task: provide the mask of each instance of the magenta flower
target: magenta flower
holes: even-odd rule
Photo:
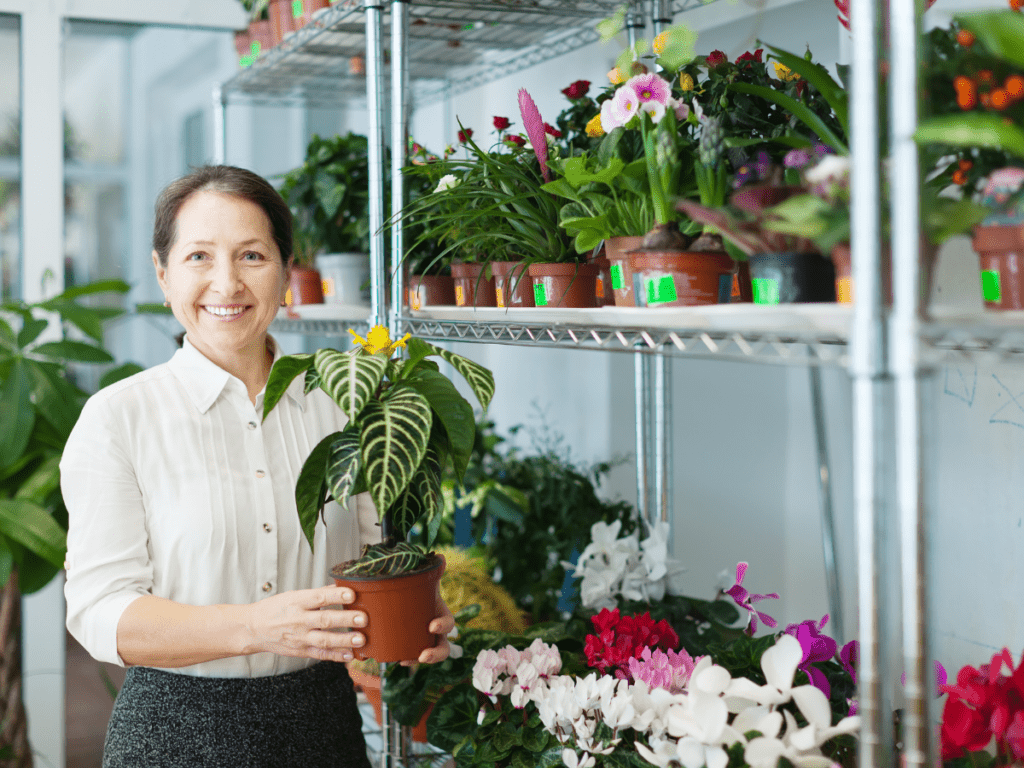
[[[755,609],[752,604],[767,599],[779,599],[779,595],[775,593],[761,594],[751,594],[742,585],[748,565],[745,561],[737,564],[736,575],[736,581],[734,585],[724,592],[730,596],[738,606],[749,612],[748,626],[746,630],[747,634],[753,636],[756,632],[759,618],[768,627],[773,628],[777,626],[777,622],[774,618]]]
[[[628,664],[630,675],[633,680],[641,680],[648,684],[649,689],[662,688],[674,694],[682,692],[685,688],[697,662],[682,648],[678,653],[670,649],[666,651],[644,647],[640,659],[630,657]]]
[[[859,661],[859,641],[853,640],[844,645],[840,653],[840,661],[845,670],[850,676],[854,684],[858,681],[856,672]]]
[[[812,665],[816,663],[828,661],[834,657],[838,648],[836,641],[830,637],[820,632],[829,619],[829,615],[825,614],[819,622],[809,620],[796,624],[792,624],[786,627],[785,633],[794,636],[800,643],[803,654],[803,658],[797,668],[806,674],[811,684],[816,687],[829,697],[831,692],[830,684],[822,671]]]
[[[668,81],[653,73],[648,73],[631,77],[624,86],[631,88],[636,94],[637,98],[641,104],[653,101],[665,105],[671,95],[671,86]]]

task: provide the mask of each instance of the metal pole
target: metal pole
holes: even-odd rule
[[[926,516],[923,495],[922,387],[918,345],[920,321],[926,299],[921,281],[920,174],[918,150],[913,138],[918,122],[919,96],[918,92],[920,20],[915,0],[893,0],[889,3],[890,21],[890,125],[892,253],[894,273],[894,296],[890,366],[895,375],[896,431],[896,491],[900,524],[900,555],[904,667],[906,672],[904,713],[902,734],[904,765],[910,768],[934,766],[935,744],[930,710],[935,697],[927,619],[928,596],[927,585]]]
[[[652,510],[651,519],[669,522],[670,528],[673,521],[672,508],[672,461],[671,360],[659,354],[653,362],[654,408],[655,496],[657,508]]]
[[[371,298],[370,320],[372,325],[387,325],[387,309],[384,301],[385,277],[385,253],[383,227],[384,222],[383,187],[383,153],[384,143],[383,120],[384,106],[380,97],[384,92],[382,32],[383,0],[363,0],[366,13],[367,107],[369,125],[368,148],[369,183],[369,224],[370,234]]]
[[[655,36],[661,34],[672,22],[673,16],[671,8],[671,0],[653,0],[652,9],[653,32]]]
[[[642,4],[643,0],[630,0],[626,17],[626,28],[628,43],[631,50],[635,50],[638,34],[638,30],[643,30],[645,26]]]
[[[842,598],[839,586],[838,566],[836,556],[836,538],[831,483],[831,466],[827,440],[826,415],[823,398],[820,366],[812,364],[809,369],[811,399],[818,459],[819,497],[822,519],[822,545],[831,622],[831,634],[841,642],[845,639],[843,624]]]
[[[635,430],[637,501],[637,508],[640,519],[646,524],[650,522],[650,512],[648,482],[649,473],[648,450],[648,409],[649,390],[646,355],[637,351],[634,355],[635,400]]]
[[[893,764],[894,744],[892,714],[888,691],[886,600],[882,590],[887,581],[881,572],[886,568],[884,488],[885,458],[886,333],[881,278],[880,178],[878,52],[877,41],[880,27],[877,15],[879,2],[854,2],[849,5],[852,31],[851,152],[858,162],[851,164],[851,219],[853,263],[857,300],[854,307],[850,349],[854,415],[853,439],[854,505],[857,534],[860,654],[858,680],[861,729],[859,760],[861,768],[879,768]]]
[[[404,254],[404,232],[400,214],[404,206],[404,180],[402,172],[406,161],[407,143],[407,117],[409,110],[409,66],[407,41],[408,3],[403,0],[395,0],[391,7],[391,70],[392,80],[391,117],[391,200],[391,329],[393,337],[397,338],[401,333],[397,319],[401,314],[404,303],[405,282],[402,261]]]
[[[214,156],[213,161],[215,165],[222,165],[226,163],[226,154],[227,134],[226,121],[227,99],[219,83],[213,89],[214,148]]]

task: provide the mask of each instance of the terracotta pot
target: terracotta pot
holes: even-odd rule
[[[832,302],[836,301],[835,284],[835,271],[831,261],[815,253],[779,253],[753,254],[749,260],[753,290],[754,303],[762,304]]]
[[[534,294],[532,281],[528,274],[527,265],[522,262],[512,261],[497,261],[490,264],[494,276],[496,305],[500,307],[518,308],[535,306]]]
[[[430,306],[454,306],[456,303],[454,279],[447,275],[413,275],[408,278],[407,299],[406,303],[411,309],[416,310]]]
[[[301,6],[296,6],[293,0],[292,8],[293,18],[293,29],[300,29],[311,22],[314,13],[325,8],[329,8],[330,0],[301,0]],[[298,10],[298,15],[294,12]]]
[[[1024,225],[990,225],[976,227],[972,244],[979,257],[982,295],[986,308],[996,310],[1024,310]]]
[[[376,722],[382,725],[382,705],[381,682],[379,677],[350,667],[348,671],[353,683],[361,689],[374,710]],[[422,743],[428,743],[426,723],[434,705],[430,705],[418,723],[412,730],[412,737],[415,742]]]
[[[734,261],[724,253],[653,251],[635,250],[629,254],[634,274],[634,287],[642,306],[655,307],[689,306],[727,303],[732,290]]]
[[[457,306],[486,307],[497,307],[495,291],[494,279],[485,265],[475,263],[451,264],[451,270],[455,288],[455,302]]]
[[[281,43],[286,34],[296,29],[294,22],[292,0],[270,0],[268,11],[270,21],[272,37],[272,45],[276,46]]]
[[[599,269],[595,264],[565,263],[542,263],[529,265],[529,274],[533,284],[535,306],[561,307],[566,308],[596,308],[596,283]]]
[[[746,260],[736,262],[736,268],[733,277],[732,294],[731,292],[730,303],[753,303],[752,287],[749,264]]]
[[[831,251],[831,257],[835,271],[835,289],[837,302],[850,304],[854,302],[854,296],[852,270],[851,245],[847,243],[838,243]]]
[[[640,247],[643,237],[624,236],[605,239],[606,256],[610,263],[609,270],[612,294],[615,306],[637,306],[633,294],[633,279],[631,265],[625,253]]]
[[[357,659],[372,658],[381,663],[386,663],[417,659],[423,650],[436,645],[437,637],[428,630],[430,622],[442,614],[443,606],[439,590],[440,579],[445,567],[444,556],[435,554],[432,561],[422,570],[410,574],[388,577],[356,577],[339,575],[342,565],[336,566],[330,571],[336,585],[350,588],[355,593],[356,601],[346,606],[346,610],[360,610],[366,612],[368,619],[366,627],[361,630],[366,639],[364,646],[352,650]]]
[[[852,268],[852,251],[849,243],[840,243],[832,248],[830,255],[835,271],[835,280],[836,300],[841,303],[853,303],[855,299],[854,282]],[[937,260],[938,247],[923,238],[920,244],[921,270],[921,282],[922,300],[926,305],[931,294]],[[882,266],[883,295],[887,304],[892,305],[892,268],[890,247],[889,243],[883,243],[881,252]]]
[[[260,20],[251,22],[249,26],[250,46],[250,54],[257,56],[270,50],[274,45],[272,28],[269,20]]]
[[[242,31],[236,31],[234,34],[234,39],[237,55],[241,58],[248,56],[250,52],[251,39],[249,29]]]
[[[291,270],[291,276],[285,301],[287,305],[322,304],[324,300],[323,282],[320,273],[314,268],[293,266]]]

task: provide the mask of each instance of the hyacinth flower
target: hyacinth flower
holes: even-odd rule
[[[766,626],[772,628],[777,627],[777,621],[770,616],[755,609],[752,604],[767,599],[779,599],[778,593],[756,594],[751,593],[742,586],[748,566],[747,562],[741,562],[737,564],[736,575],[736,580],[733,586],[723,592],[730,596],[738,606],[748,612],[748,625],[745,632],[752,636],[756,633],[759,619]]]

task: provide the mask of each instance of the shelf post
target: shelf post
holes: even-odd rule
[[[645,28],[645,24],[643,10],[643,4],[644,0],[629,0],[626,18],[626,29],[629,47],[634,50],[638,35],[638,30],[642,32]]]
[[[673,539],[671,532],[674,518],[672,513],[673,497],[672,472],[673,468],[672,447],[672,410],[671,406],[672,360],[660,354],[653,361],[654,409],[654,481],[656,509],[652,510],[651,519],[652,523],[660,520],[669,524],[669,547],[671,552]]]
[[[902,733],[904,765],[908,768],[932,767],[936,755],[933,711],[936,692],[927,619],[929,607],[927,545],[927,519],[923,489],[924,478],[922,384],[919,348],[920,321],[923,316],[930,281],[921,279],[922,240],[920,224],[920,182],[919,153],[913,137],[917,127],[920,98],[918,89],[920,22],[918,5],[914,0],[893,0],[889,3],[890,23],[890,150],[891,220],[894,299],[892,320],[890,365],[895,377],[896,496],[900,526],[900,571],[904,668],[906,672]]]
[[[407,41],[407,30],[409,11],[408,3],[404,0],[393,0],[391,7],[391,221],[391,256],[392,260],[391,279],[391,307],[390,322],[392,337],[398,338],[402,330],[398,326],[405,300],[405,276],[402,261],[404,253],[404,228],[400,215],[405,203],[403,170],[406,160],[408,140],[407,133],[407,123],[409,111],[409,59]]]
[[[649,355],[637,351],[634,355],[635,414],[635,439],[637,494],[637,509],[639,517],[646,525],[651,524],[656,518],[651,496],[650,480],[651,470],[650,428],[651,424],[651,376]]]
[[[366,67],[367,109],[369,126],[368,147],[370,253],[371,298],[370,321],[372,325],[387,325],[387,312],[384,300],[385,285],[384,210],[383,165],[384,134],[383,127],[384,104],[382,99],[384,91],[382,30],[383,0],[363,0],[366,14]]]
[[[671,0],[652,0],[652,11],[653,33],[656,36],[662,33],[672,23],[673,17],[671,6]]]
[[[227,98],[220,84],[216,84],[213,90],[214,152],[213,161],[215,165],[222,165],[226,163],[227,127],[226,113],[227,109]]]

